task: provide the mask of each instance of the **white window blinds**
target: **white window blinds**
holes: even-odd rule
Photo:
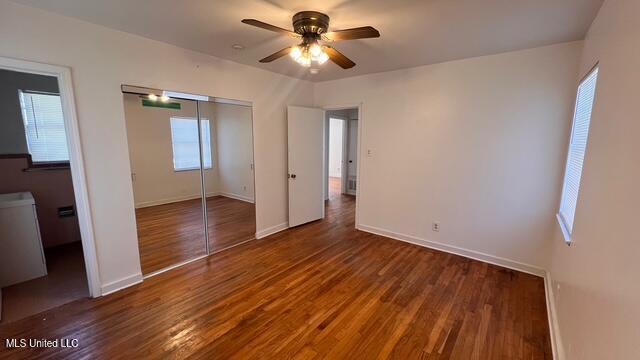
[[[178,171],[191,170],[195,170],[200,168],[200,155],[198,147],[199,143],[198,138],[197,118],[188,118],[172,117],[170,120],[172,140],[174,170]],[[212,167],[211,152],[211,137],[209,119],[201,119],[201,128],[203,140],[203,159],[205,169],[209,169]]]
[[[596,88],[598,73],[598,68],[595,68],[579,85],[578,90],[569,148],[559,212],[559,217],[566,234],[570,237],[565,240],[569,241],[572,233],[577,201],[579,193],[583,164],[587,143],[591,117]]]
[[[34,163],[52,162],[69,161],[69,158],[62,107],[60,96],[55,94],[48,94],[20,91],[19,94],[28,149]]]

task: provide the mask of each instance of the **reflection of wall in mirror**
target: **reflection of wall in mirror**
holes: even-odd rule
[[[218,172],[219,180],[219,194],[252,202],[254,202],[254,195],[253,155],[252,136],[252,107],[226,104],[214,104],[215,114],[217,153],[219,168]]]
[[[173,165],[173,153],[170,117],[196,118],[196,102],[190,101],[171,100],[181,103],[181,110],[150,107],[143,107],[141,99],[138,95],[124,93],[125,115],[133,183],[135,204],[136,208],[151,206],[197,198],[201,195],[199,171],[175,171]],[[251,108],[233,105],[200,102],[200,117],[210,120],[212,168],[204,171],[207,196],[224,195],[253,202],[252,141]],[[250,172],[243,172],[239,162],[247,162],[246,167]]]

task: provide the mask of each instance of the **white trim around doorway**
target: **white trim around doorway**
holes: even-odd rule
[[[0,56],[0,69],[56,77],[58,81],[66,131],[70,162],[70,166],[75,197],[77,215],[79,224],[88,283],[89,292],[91,297],[97,297],[102,295],[91,211],[89,200],[79,128],[73,91],[71,72],[70,68],[66,67],[35,62],[4,57]]]
[[[354,109],[354,108],[358,110],[358,117],[357,150],[356,182],[356,197],[355,220],[356,228],[359,222],[360,197],[362,185],[362,179],[361,172],[363,155],[362,142],[362,135],[364,126],[363,103],[359,103],[355,104],[351,104],[333,105],[321,106],[322,109],[326,111],[337,110]]]

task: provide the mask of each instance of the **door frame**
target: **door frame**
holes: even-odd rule
[[[361,170],[363,157],[362,156],[363,152],[362,147],[362,136],[364,125],[363,107],[364,108],[362,101],[361,103],[342,104],[338,104],[321,106],[322,109],[326,111],[352,109],[356,108],[358,111],[358,126],[356,150],[357,161],[356,172],[356,195],[355,218],[355,226],[357,229],[359,222],[359,215],[362,181]]]
[[[50,76],[57,78],[60,93],[70,160],[70,167],[76,205],[76,209],[80,232],[88,284],[89,293],[91,297],[98,297],[102,295],[91,210],[88,192],[81,140],[72,83],[71,69],[67,67],[10,58],[0,56],[0,69],[26,73]]]

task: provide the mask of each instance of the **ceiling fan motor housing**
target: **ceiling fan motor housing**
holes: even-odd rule
[[[315,37],[319,38],[319,35],[327,32],[330,18],[325,14],[314,11],[304,11],[296,13],[293,17],[293,23],[294,31],[304,37]]]

